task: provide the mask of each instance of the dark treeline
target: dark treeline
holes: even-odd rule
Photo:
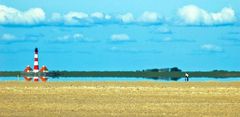
[[[61,71],[56,71],[54,72],[49,72],[48,75],[54,77],[59,77],[57,76],[66,77],[157,77],[173,77],[171,78],[185,77],[185,73],[187,73],[191,76],[189,77],[213,77],[217,78],[228,77],[240,77],[240,72],[230,72],[222,71],[212,72],[214,71],[206,72],[162,72],[140,71],[106,71],[100,72],[96,71],[88,72],[81,71],[83,72],[77,71]]]
[[[150,72],[151,71],[143,72],[125,71],[114,71],[102,72],[94,71],[90,72],[80,71],[51,71],[47,73],[44,75],[51,77],[148,77],[152,78],[165,77],[170,77],[175,78],[184,77],[184,75],[186,72]],[[240,77],[240,72],[187,72],[190,75],[190,77],[213,77],[217,78],[232,77]],[[25,73],[18,71],[20,72],[0,72],[0,77],[13,77],[27,75],[30,75]]]
[[[86,72],[84,71],[52,71],[54,72],[50,72],[46,75],[54,77],[60,76],[63,77],[180,77],[184,75],[184,73],[182,72],[158,72],[144,71],[146,72],[138,71],[101,71],[103,72],[95,71]]]
[[[21,76],[21,71],[0,71],[0,77],[12,77]]]
[[[47,73],[44,74],[40,73],[36,74],[39,75],[45,75],[49,77],[138,77],[155,78],[166,77],[177,78],[184,77],[185,73],[187,73],[191,76],[189,77],[211,77],[215,78],[234,77],[240,77],[240,72],[236,71],[218,71],[200,72],[202,71],[196,72],[191,72],[173,71],[148,71],[144,70],[146,71],[51,71]],[[1,71],[0,73],[0,77],[13,77],[27,75],[36,75],[32,73],[28,74],[25,73],[20,71]]]

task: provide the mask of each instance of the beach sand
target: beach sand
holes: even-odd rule
[[[45,83],[39,82],[40,83],[28,82],[0,82],[0,117],[16,116],[23,117],[42,117],[46,116],[49,117],[56,116],[60,117],[63,116],[70,117],[83,116],[96,117],[100,116],[104,117],[109,116],[141,116],[187,116],[191,117],[204,116],[208,117],[217,116],[224,116],[235,117],[240,116],[240,82],[49,82]]]

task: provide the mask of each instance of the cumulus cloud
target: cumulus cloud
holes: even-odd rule
[[[115,34],[111,35],[111,41],[114,42],[123,42],[130,41],[130,37],[126,34]]]
[[[90,21],[93,23],[106,23],[108,20],[108,23],[110,23],[112,18],[113,17],[109,15],[101,12],[95,12],[91,14],[90,15]]]
[[[50,20],[54,22],[59,21],[61,21],[64,22],[59,24],[72,25],[88,25],[101,23],[105,23],[112,24],[113,22],[117,24],[119,23],[122,24],[122,23],[129,24],[133,24],[131,23],[138,24],[142,24],[146,23],[149,24],[153,24],[161,22],[161,17],[156,12],[152,12],[146,11],[140,16],[135,18],[133,14],[130,12],[124,14],[114,15],[113,16],[100,12],[96,12],[89,14],[82,12],[70,12],[66,14],[62,15],[56,13],[52,15],[51,19],[53,20]]]
[[[160,15],[159,17],[158,13],[154,12],[145,11],[141,16],[139,19],[140,22],[151,23],[156,23],[160,21]]]
[[[96,13],[92,13],[91,16],[92,17],[96,18],[101,19],[105,18],[103,13],[99,12],[94,12]]]
[[[220,47],[216,45],[210,44],[203,44],[202,46],[201,44],[201,49],[206,51],[213,52],[223,52],[223,49]]]
[[[216,25],[231,24],[235,22],[236,20],[235,12],[232,8],[226,7],[221,10],[221,11],[213,13],[214,12],[209,12],[194,5],[188,5],[183,7],[178,10],[178,14],[180,17],[182,22],[184,22],[184,24],[191,25]]]
[[[90,15],[92,18],[102,19],[106,19],[107,20],[111,19],[111,16],[107,14],[105,14],[101,12],[95,12]]]
[[[88,13],[76,11],[72,11],[65,13],[53,13],[46,16],[43,9],[39,8],[31,8],[25,11],[21,11],[17,9],[3,5],[0,5],[0,25],[12,25],[19,26],[17,25],[23,26],[27,25],[36,26],[40,25],[51,26],[91,26],[95,24],[129,24],[142,25],[146,24],[149,25],[158,25],[164,23],[175,23],[174,18],[161,17],[159,13],[152,11],[144,11],[141,15],[137,16],[130,12],[123,14],[111,14],[111,15],[98,11],[92,13]],[[181,24],[190,25],[219,25],[232,24],[236,22],[235,12],[232,8],[228,7],[223,8],[220,12],[210,12],[200,8],[194,5],[188,5],[184,6],[178,10],[178,16],[179,14]],[[166,33],[170,33],[169,31],[165,30]],[[164,34],[164,30],[163,31]]]
[[[72,34],[64,35],[59,37],[55,40],[52,41],[57,42],[64,42],[62,43],[67,42],[93,42],[93,40],[91,40],[85,37],[83,34],[79,33],[74,33],[76,34]]]
[[[117,19],[121,21],[120,22],[124,23],[128,24],[126,23],[142,24],[153,24],[160,23],[162,19],[158,13],[154,12],[144,11],[146,12],[144,12],[138,17],[133,17],[135,16],[131,13],[130,12],[123,14],[117,16]]]
[[[49,26],[87,26],[97,24],[113,24],[111,23],[120,24],[124,23],[127,24],[131,24],[133,23],[137,25],[140,24],[155,24],[160,22],[161,18],[158,13],[154,12],[148,12],[150,11],[143,12],[141,16],[136,17],[130,12],[123,14],[114,14],[110,15],[102,12],[96,11],[98,12],[88,13],[75,11],[71,11],[63,14],[64,13],[53,13],[49,15],[45,15],[45,13],[43,9],[39,8],[29,8],[31,9],[25,11],[21,11],[17,9],[3,5],[0,5],[0,25],[6,25],[23,26],[27,25],[36,26],[40,25]],[[48,16],[50,17],[45,17]]]
[[[120,22],[127,23],[131,23],[135,21],[134,17],[132,13],[128,13],[120,15],[117,17],[122,21]]]
[[[69,12],[65,14],[55,13],[53,13],[49,21],[49,23],[57,25],[55,24],[57,24],[69,26],[69,25],[72,26],[82,26],[98,23],[105,23],[106,21],[110,21],[112,18],[113,17],[109,15],[101,12],[96,12],[89,14],[88,14],[84,12]]]
[[[83,23],[87,20],[89,16],[87,16],[89,15],[83,12],[70,12],[64,15],[64,20],[66,24],[71,25]]]
[[[45,12],[40,8],[32,8],[26,11],[20,11],[14,8],[8,7],[4,5],[0,5],[0,24],[3,25],[33,25],[42,23],[45,19]]]

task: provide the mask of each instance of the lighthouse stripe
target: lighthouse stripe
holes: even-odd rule
[[[34,81],[38,81],[38,77],[34,77]]]
[[[34,65],[38,65],[38,61],[34,61]]]
[[[35,70],[35,68],[33,71],[34,73],[39,72],[39,70]]]
[[[38,54],[34,54],[34,58],[38,58]]]
[[[34,61],[38,61],[38,58],[34,58]]]

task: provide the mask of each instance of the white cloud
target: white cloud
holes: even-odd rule
[[[53,23],[56,23],[58,20],[58,23],[68,25],[87,25],[96,23],[103,22],[107,20],[110,20],[112,17],[110,15],[102,13],[103,12],[95,12],[91,14],[89,14],[82,12],[70,12],[68,13],[63,15],[63,16],[60,14],[56,13],[52,14],[52,17],[50,21]]]
[[[92,18],[93,18],[105,20],[109,20],[113,17],[109,15],[101,12],[95,12],[90,15]]]
[[[66,24],[73,25],[77,24],[84,23],[85,19],[86,21],[87,19],[89,16],[89,15],[83,12],[70,12],[64,15],[64,20]]]
[[[13,25],[17,26],[18,25],[22,26],[29,25],[33,26],[37,25],[42,24],[46,26],[85,26],[97,24],[109,24],[116,23],[114,24],[124,23],[129,24],[133,23],[137,25],[146,23],[149,24],[159,22],[160,18],[161,19],[157,12],[151,12],[147,11],[142,14],[142,15],[138,17],[134,17],[134,14],[133,14],[129,12],[125,14],[115,14],[109,15],[99,11],[88,14],[89,13],[81,12],[71,11],[64,14],[60,13],[53,13],[49,15],[46,15],[50,17],[45,17],[45,13],[43,9],[39,8],[30,8],[29,10],[25,11],[21,11],[17,9],[13,8],[3,5],[0,4],[0,25]]]
[[[214,13],[209,12],[194,5],[188,5],[183,7],[178,10],[178,14],[183,22],[188,25],[216,25],[227,24],[234,23],[236,20],[235,12],[232,8],[226,7],[221,10],[221,11]]]
[[[44,21],[45,19],[45,12],[40,8],[32,8],[26,11],[20,11],[14,8],[9,7],[2,5],[0,5],[0,24],[7,25],[7,24],[20,25],[31,25],[38,24]]]
[[[84,39],[84,35],[79,33],[75,33],[75,34],[70,35],[66,35],[56,38],[58,39],[54,41],[63,42],[76,41],[86,41],[88,40]]]
[[[0,4],[0,25],[37,25],[41,24],[48,25],[61,25],[65,26],[72,25],[76,26],[100,24],[124,23],[129,24],[133,23],[137,25],[140,24],[157,24],[163,21],[167,22],[174,23],[174,19],[167,21],[167,17],[162,17],[156,12],[144,11],[139,17],[135,17],[133,13],[129,12],[124,14],[117,14],[109,15],[99,11],[88,14],[88,13],[72,11],[65,14],[53,13],[50,17],[46,18],[44,10],[40,8],[31,8],[25,11],[21,11],[17,9]],[[186,5],[178,10],[178,14],[180,18],[180,24],[191,25],[217,25],[232,24],[236,22],[237,18],[233,9],[229,7],[225,7],[221,10],[217,12],[210,12],[199,7],[194,5]]]
[[[95,12],[91,14],[90,15],[89,22],[90,20],[92,24],[97,23],[110,23],[106,21],[111,21],[111,17],[112,18],[110,15],[100,12]]]
[[[7,41],[11,41],[15,39],[15,36],[11,34],[6,33],[4,34],[0,37],[1,40]]]
[[[99,12],[95,12],[91,14],[91,17],[100,19],[104,19],[105,17],[105,15],[103,13]]]
[[[37,25],[42,24],[48,26],[85,26],[97,24],[123,24],[121,23],[129,24],[133,24],[137,25],[148,24],[159,25],[159,23],[165,22],[174,23],[174,18],[170,18],[162,17],[156,12],[147,11],[143,12],[140,16],[136,16],[130,12],[123,14],[112,14],[110,15],[99,11],[91,13],[79,12],[74,11],[68,12],[64,14],[58,13],[54,13],[46,16],[44,10],[40,8],[31,8],[25,11],[20,11],[20,10],[3,5],[0,4],[0,25]],[[178,10],[178,15],[180,16],[182,24],[193,25],[216,25],[231,24],[236,21],[235,11],[231,8],[227,7],[223,8],[220,12],[209,12],[194,5],[188,5],[183,7]]]
[[[126,23],[130,23],[134,22],[134,17],[132,13],[128,13],[120,15],[117,17],[122,21],[120,22]]]
[[[127,23],[133,23],[140,24],[138,23],[142,24],[145,23],[149,24],[154,23],[159,23],[161,19],[160,15],[158,13],[154,12],[144,11],[146,12],[143,12],[141,16],[136,18],[135,18],[133,14],[129,12],[125,14],[119,15],[116,17],[122,21],[120,22]]]
[[[107,14],[105,15],[105,19],[109,20],[113,17]]]
[[[130,39],[128,35],[126,34],[115,34],[111,35],[111,41],[121,41],[119,42],[124,41],[129,41]]]
[[[210,44],[205,44],[201,46],[201,50],[202,49],[206,51],[215,52],[221,52],[224,50],[222,48],[216,45]]]
[[[139,19],[140,22],[153,23],[159,22],[160,18],[161,17],[157,14],[159,13],[153,12],[145,11],[141,16]]]

